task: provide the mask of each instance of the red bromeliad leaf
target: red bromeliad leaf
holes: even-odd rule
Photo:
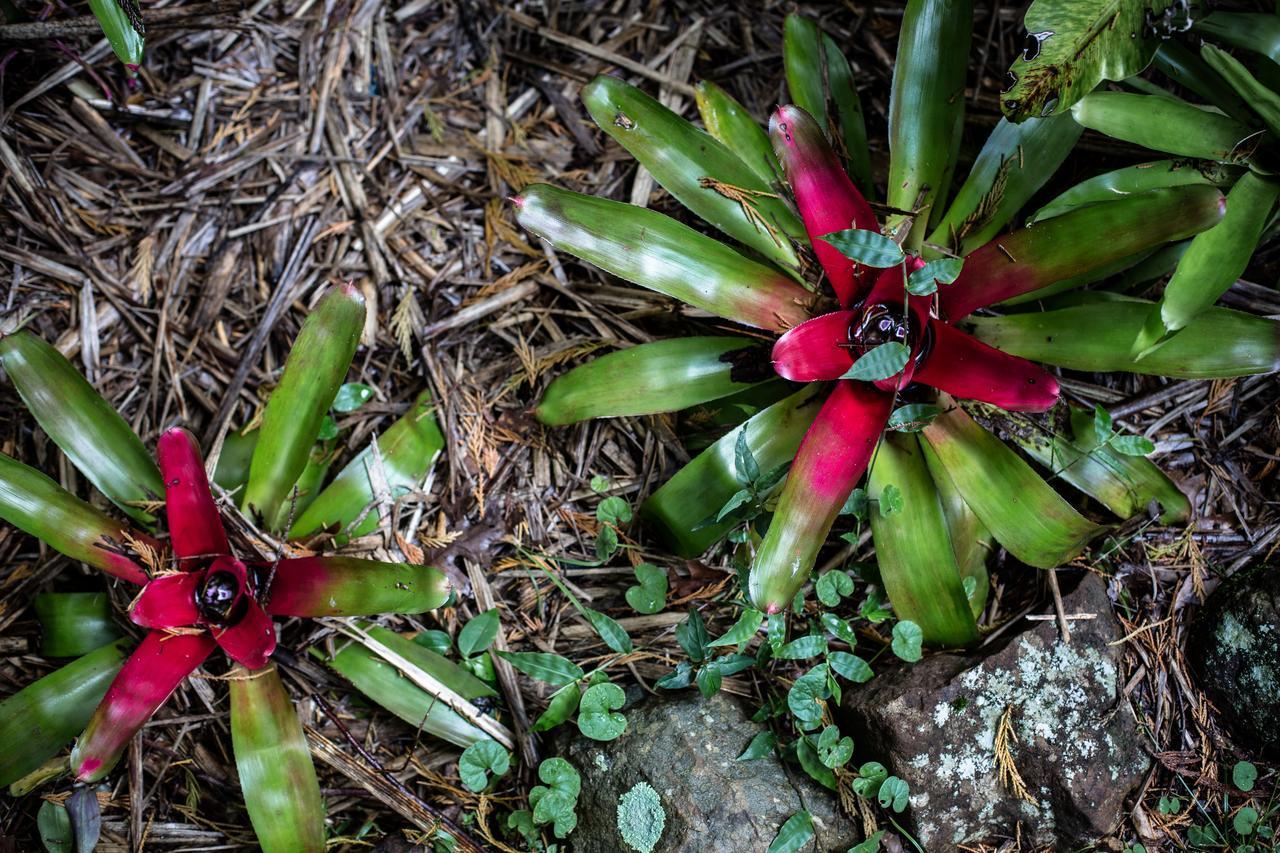
[[[795,457],[773,519],[759,549],[748,580],[748,593],[756,609],[775,614],[787,606],[808,578],[818,552],[842,506],[865,471],[890,413],[894,396],[861,382],[843,381],[837,384],[809,429]]]
[[[278,563],[266,607],[270,614],[282,616],[359,616],[383,613],[420,613],[442,606],[450,595],[450,586],[444,574],[434,568],[398,563],[388,563],[344,557],[309,557],[283,560]]]
[[[873,211],[849,178],[817,123],[803,110],[794,106],[783,106],[776,111],[770,121],[770,134],[776,154],[786,174],[818,260],[828,276],[842,306],[849,307],[858,302],[868,286],[870,270],[859,265],[821,238],[827,234],[852,228],[879,231]]]
[[[931,351],[915,373],[916,381],[944,391],[956,397],[983,401],[1011,411],[1043,411],[1052,407],[1058,399],[1059,387],[1056,379],[1040,367],[1024,359],[1004,353],[983,343],[943,322],[935,321],[931,323],[933,338]]]
[[[202,616],[211,623],[210,632],[229,657],[251,669],[261,669],[276,647],[276,636],[271,619],[258,602],[244,562],[228,557],[219,557],[213,562],[207,573],[201,594]],[[225,620],[215,617],[215,610],[227,614]]]
[[[78,782],[94,782],[104,777],[115,765],[133,736],[191,672],[199,666],[216,647],[209,634],[172,635],[154,631],[149,633],[118,674],[81,735],[71,755],[71,768]]]
[[[218,509],[211,493],[200,452],[193,436],[184,429],[174,428],[165,432],[158,441],[157,454],[166,493],[166,510],[172,546],[181,568],[187,569],[194,558],[229,554],[230,550]]]
[[[134,623],[144,627],[156,629],[183,627],[195,625],[199,618],[196,598],[204,579],[204,572],[174,574],[156,578],[149,583],[130,607],[129,616]]]
[[[781,336],[775,344],[772,353],[773,365],[779,376],[792,381],[807,382],[838,379],[852,366],[854,359],[849,349],[839,345],[848,343],[850,326],[860,314],[856,311],[838,311],[816,317],[793,328]]]
[[[875,386],[882,390],[889,391],[906,387],[913,379],[920,355],[927,339],[924,331],[930,323],[931,296],[909,295],[906,290],[906,277],[926,265],[919,257],[909,256],[902,265],[883,270],[877,278],[865,301],[866,306],[884,305],[893,313],[901,316],[904,298],[910,309],[910,317],[906,318],[908,339],[910,343],[910,354],[902,372],[896,376],[877,381]],[[871,341],[872,346],[879,341]]]

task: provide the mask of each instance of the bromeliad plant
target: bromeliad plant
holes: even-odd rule
[[[228,536],[194,437],[178,427],[159,436],[156,466],[131,428],[56,349],[27,331],[0,337],[0,363],[43,430],[96,488],[131,519],[121,523],[63,489],[45,474],[0,454],[0,517],[59,551],[142,589],[128,608],[130,621],[148,631],[124,664],[121,642],[103,647],[0,704],[0,783],[8,784],[39,769],[83,725],[71,756],[39,772],[41,779],[69,770],[77,783],[96,783],[110,772],[133,737],[187,676],[220,647],[236,665],[229,675],[232,737],[242,789],[258,838],[265,850],[324,850],[323,802],[299,719],[270,658],[277,642],[272,619],[277,616],[323,617],[425,612],[443,605],[451,592],[443,574],[431,567],[334,556],[264,556],[258,539]],[[286,531],[295,485],[306,470],[317,434],[351,362],[366,310],[359,292],[348,285],[331,289],[308,317],[266,409],[248,476],[246,503],[272,531]],[[384,435],[386,452],[379,463],[399,477],[412,470],[421,475],[439,449],[438,432],[422,402]],[[375,503],[366,459],[358,458],[311,505],[323,507],[318,526],[350,532]],[[462,720],[452,726],[437,713],[426,725],[465,745],[486,735]],[[152,536],[161,506],[168,534],[167,543]]]
[[[1274,14],[1216,12],[1173,28],[1138,22],[1153,15],[1146,2],[1062,4],[1059,0],[1037,0],[1026,13],[1026,25],[1044,37],[1031,40],[1009,72],[1009,89],[1002,102],[1006,114],[1017,121],[1040,110],[1069,111],[1081,126],[1182,159],[1150,162],[1100,175],[1067,191],[1034,215],[1037,222],[1118,195],[1171,186],[1215,185],[1228,191],[1226,217],[1196,237],[1132,259],[1143,264],[1122,284],[1135,288],[1173,272],[1158,301],[1151,307],[1131,346],[1135,359],[1146,359],[1165,347],[1206,312],[1243,274],[1258,244],[1277,234],[1276,206],[1280,195],[1276,141],[1280,132],[1280,17]],[[1150,64],[1208,107],[1191,103],[1137,75]],[[1190,37],[1214,39],[1240,51],[1240,58],[1206,40],[1193,52],[1176,33],[1190,29]],[[1132,23],[1107,29],[1100,38],[1091,38],[1093,24],[1117,12]],[[1122,82],[1130,91],[1092,91],[1101,76]],[[1098,66],[1106,66],[1110,73],[1098,75]]]
[[[974,312],[1058,287],[1078,286],[1109,274],[1139,253],[1197,234],[1223,220],[1224,198],[1212,185],[1161,188],[1086,207],[1000,237],[1002,229],[1063,160],[1082,130],[1068,115],[997,125],[951,204],[947,203],[963,115],[966,58],[972,17],[969,3],[911,0],[904,15],[890,105],[890,162],[883,231],[873,215],[865,131],[849,64],[832,40],[799,16],[787,19],[784,57],[793,104],[775,112],[767,135],[726,92],[707,82],[697,88],[706,133],[615,77],[599,77],[582,90],[595,123],[631,153],[675,199],[741,245],[730,247],[652,210],[541,185],[529,187],[515,201],[519,223],[554,247],[702,311],[779,337],[769,352],[753,337],[696,337],[643,344],[598,358],[553,381],[536,410],[541,421],[557,426],[596,417],[670,412],[710,402],[764,401],[770,404],[697,456],[641,507],[681,555],[697,555],[764,506],[790,467],[750,569],[747,594],[757,611],[779,613],[801,592],[838,514],[858,503],[854,489],[874,458],[867,496],[881,576],[899,617],[919,624],[928,642],[958,645],[974,641],[987,587],[985,561],[992,537],[1023,562],[1048,569],[1072,558],[1103,528],[1082,516],[1015,453],[953,401],[957,397],[987,405],[983,412],[1048,410],[1059,397],[1056,380],[1026,358],[1081,370],[1122,370],[1190,377],[1225,376],[1272,371],[1280,354],[1280,325],[1230,311],[1211,311],[1162,351],[1138,363],[1128,349],[1151,304],[1096,294],[1073,297],[1042,313],[974,317]],[[1151,443],[1113,434],[1108,417],[1064,408],[1062,432],[1034,422],[1020,440],[1066,480],[1126,517],[1159,498],[1168,521],[1189,514],[1188,502],[1142,454]],[[828,283],[818,287],[805,260],[811,251]],[[767,375],[808,384],[798,390]]]

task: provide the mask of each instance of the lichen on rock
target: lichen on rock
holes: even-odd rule
[[[640,853],[651,853],[661,837],[665,824],[665,815],[659,795],[647,782],[641,781],[620,797],[617,810],[618,831],[624,842]]]

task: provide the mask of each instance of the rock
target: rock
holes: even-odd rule
[[[845,851],[861,839],[853,823],[838,813],[834,796],[800,771],[788,772],[774,755],[745,763],[734,760],[764,727],[751,721],[744,705],[724,692],[705,700],[694,690],[658,697],[649,697],[624,711],[629,722],[625,733],[612,742],[595,742],[574,732],[560,753],[582,774],[577,828],[569,839],[576,853],[616,853],[633,850],[619,830],[620,818],[634,840],[657,839],[654,852],[698,850],[702,853],[764,851],[772,841],[785,819],[806,808],[812,815],[820,851]],[[625,796],[628,808],[620,817],[619,804]]]
[[[1238,735],[1253,748],[1259,748],[1273,755],[1280,753],[1280,567],[1264,564],[1238,572],[1225,581],[1209,598],[1195,622],[1187,645],[1188,657],[1198,673],[1201,684]]]
[[[862,688],[845,692],[844,725],[854,734],[859,760],[876,759],[911,786],[910,809],[905,813],[925,850],[955,849],[956,845],[1020,837],[1026,845],[1075,849],[1114,830],[1125,801],[1146,773],[1151,761],[1142,748],[1131,710],[1120,696],[1119,663],[1124,647],[1107,645],[1122,636],[1102,580],[1086,573],[1064,600],[1067,613],[1096,613],[1096,619],[1071,621],[1071,643],[1061,643],[1056,621],[1042,622],[992,649],[970,654],[939,654],[880,674]],[[1016,796],[998,778],[996,760],[998,728],[1007,708],[1017,743],[1008,744],[1013,763],[1034,803]]]

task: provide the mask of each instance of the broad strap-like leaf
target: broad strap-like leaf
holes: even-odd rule
[[[1152,310],[1153,302],[1127,300],[1100,300],[1061,309],[996,317],[971,318],[974,336],[1001,350],[1036,361],[1081,371],[1100,372],[1120,371],[1180,378],[1211,379],[1273,372],[1280,368],[1280,322],[1214,306],[1202,312],[1178,334],[1139,361],[1132,354],[1132,344]]]
[[[973,20],[972,0],[909,0],[903,15],[894,70],[889,112],[890,165],[886,200],[890,207],[916,212],[903,247],[918,253],[931,223],[941,219],[958,152],[964,115],[965,85]],[[903,215],[893,215],[886,221],[886,231],[895,234],[906,223]]]
[[[140,13],[134,12],[138,15],[136,25],[126,7],[130,0],[89,0],[90,9],[96,18],[114,53],[131,70],[136,72],[142,61],[145,41]],[[134,2],[130,7],[136,11],[140,8]]]
[[[1007,550],[1022,562],[1041,568],[1054,568],[1077,556],[1092,538],[1104,530],[1078,513],[1021,458],[996,437],[976,423],[953,401],[943,398],[941,405],[951,404],[923,430],[922,435],[929,444],[939,464],[933,472],[934,478],[947,477],[983,524]]]
[[[106,592],[50,592],[36,595],[32,603],[41,628],[41,654],[47,657],[76,658],[93,651],[120,638],[122,633],[113,619],[110,600]]]
[[[708,133],[734,153],[767,185],[773,185],[782,175],[766,131],[741,103],[715,83],[703,80],[695,88],[695,98],[700,115]]]
[[[804,231],[792,211],[773,194],[769,184],[724,145],[637,88],[616,77],[599,76],[581,90],[582,100],[598,126],[630,152],[672,196],[709,224],[796,276],[800,265],[791,241],[802,237]]]
[[[550,425],[563,425],[599,417],[633,416],[676,411],[734,394],[771,377],[767,350],[751,339],[736,337],[683,337],[635,345],[594,359],[553,380],[534,411],[539,420]]]
[[[1042,119],[1030,119],[1018,125],[1002,119],[989,136],[950,207],[931,233],[926,245],[945,247],[957,254],[964,255],[983,245],[998,234],[1056,171],[1073,147],[1083,130],[1068,114]]]
[[[1153,95],[1099,91],[1084,97],[1071,110],[1078,124],[1116,139],[1177,156],[1213,160],[1234,164],[1247,163],[1262,140],[1262,133],[1220,113],[1200,108],[1182,101]]]
[[[123,664],[129,644],[129,640],[120,640],[99,648],[39,679],[0,701],[0,787],[7,786],[39,768],[41,764],[55,755],[83,729]]]
[[[771,355],[774,368],[779,376],[794,382],[808,382],[839,379],[852,367],[854,362],[852,351],[848,347],[850,328],[860,315],[858,311],[836,311],[816,317],[788,331],[775,342]]]
[[[848,308],[861,299],[869,287],[876,270],[857,263],[824,238],[834,232],[856,229],[879,233],[879,227],[872,209],[851,181],[839,159],[814,119],[802,109],[787,105],[777,109],[769,121],[770,137],[800,212],[815,255],[824,270],[841,305]]]
[[[340,556],[316,556],[280,560],[275,566],[274,580],[266,598],[266,609],[271,615],[316,617],[327,616],[366,616],[387,613],[415,614],[435,609],[446,602],[452,590],[444,573],[435,568],[401,563],[391,563]],[[254,567],[257,576],[264,579],[270,574],[271,564],[259,564]]]
[[[1197,162],[1182,160],[1160,160],[1121,168],[1084,180],[1059,195],[1038,210],[1031,218],[1031,223],[1037,223],[1089,205],[1111,202],[1120,198],[1156,189],[1194,185],[1203,186],[1228,187],[1238,179],[1243,169],[1210,162]]]
[[[159,550],[158,542],[110,517],[66,491],[45,474],[0,453],[0,517],[69,557],[99,569],[109,574],[139,585],[146,583],[148,574],[135,559],[129,544],[129,539]]]
[[[151,524],[155,517],[135,504],[158,500],[164,492],[159,471],[139,438],[129,425],[58,350],[30,332],[20,331],[0,338],[0,362],[27,407],[45,432],[94,486],[123,511],[144,524]]]
[[[435,696],[424,690],[398,670],[396,666],[380,657],[364,645],[352,642],[341,646],[328,664],[372,701],[398,717],[409,725],[463,748],[490,736],[468,721]],[[416,643],[383,628],[371,627],[367,630],[378,642],[393,649],[468,701],[497,695],[494,690],[456,664]]]
[[[1157,309],[1153,309],[1133,346],[1134,355],[1141,359],[1189,324],[1233,285],[1245,270],[1280,196],[1280,182],[1247,171],[1227,195],[1227,212],[1220,223],[1194,237],[1164,291]]]
[[[1256,123],[1256,118],[1260,118],[1274,138],[1280,131],[1280,95],[1262,82],[1240,61],[1225,51],[1207,43],[1201,46],[1201,55],[1205,63],[1218,73],[1240,100],[1244,100],[1256,116],[1251,123]]]
[[[1194,32],[1212,37],[1270,58],[1274,62],[1280,63],[1280,18],[1271,13],[1258,13],[1217,11],[1194,22]]]
[[[927,462],[946,521],[954,557],[975,619],[979,618],[984,610],[990,591],[990,582],[987,564],[998,548],[994,537],[968,505],[948,477],[932,477],[932,472],[939,464],[927,441],[917,441]]]
[[[963,399],[981,400],[1014,411],[1045,411],[1057,402],[1059,391],[1057,379],[1040,367],[1027,360],[1004,353],[943,322],[935,320],[930,323],[932,335],[931,349],[915,372],[914,380]]]
[[[865,472],[890,413],[894,395],[862,382],[838,381],[806,434],[789,472],[774,515],[753,562],[748,581],[748,595],[755,608],[769,614],[781,612],[805,584],[834,521],[859,480]]]
[[[129,618],[137,625],[153,629],[181,628],[193,626],[199,621],[200,615],[197,606],[197,598],[204,579],[204,572],[178,572],[154,578],[133,601],[129,608]]]
[[[780,331],[807,320],[806,304],[813,295],[783,273],[750,259],[729,246],[655,211],[540,184],[527,187],[515,201],[518,223],[559,250],[570,253],[614,275],[716,315],[748,326]]]
[[[233,428],[226,434],[212,477],[213,483],[223,490],[233,494],[244,487],[248,480],[252,458],[259,435],[258,429],[254,428],[245,433]]]
[[[768,472],[791,461],[823,401],[825,389],[813,385],[799,391],[755,414],[741,426],[718,440],[681,469],[641,505],[641,516],[652,525],[668,547],[681,556],[696,557],[727,533],[734,523],[730,520],[701,526],[707,519],[715,517],[732,497],[745,486],[736,475],[736,447],[740,430],[745,430],[746,441],[761,471]]]
[[[105,777],[117,763],[133,736],[191,672],[201,665],[217,645],[208,633],[173,635],[151,630],[128,659],[111,684],[76,743],[71,756],[71,770],[78,782],[93,783]]]
[[[305,467],[325,416],[350,367],[366,317],[364,298],[357,287],[348,283],[331,288],[307,317],[286,361],[283,373],[266,406],[244,496],[244,505],[254,511],[272,531],[278,531],[288,522],[290,493]]]
[[[1225,199],[1213,186],[1186,186],[1153,190],[1082,208],[997,238],[968,256],[958,280],[939,290],[939,312],[944,319],[953,323],[978,309],[1036,291],[1062,280],[1076,277],[1165,242],[1180,240],[1217,225],[1225,212]]]
[[[174,428],[163,433],[158,441],[157,454],[165,489],[165,508],[172,549],[181,569],[193,566],[197,559],[229,554],[230,550],[218,508],[212,497],[203,461],[194,436],[184,429]]]
[[[325,847],[324,804],[312,759],[296,709],[273,664],[254,672],[235,666],[229,677],[231,735],[237,772],[245,803],[258,841],[264,853],[323,853]]]
[[[1171,40],[1162,43],[1155,54],[1153,65],[1173,81],[1196,94],[1204,102],[1220,109],[1229,116],[1245,124],[1253,126],[1258,125],[1258,118],[1245,99],[1216,71],[1203,59],[1179,41]]]
[[[1147,67],[1161,41],[1148,24],[1172,4],[1172,0],[1034,0],[1026,11],[1024,22],[1027,35],[1020,55],[1013,61],[1000,97],[1003,113],[1014,121],[1063,112],[1091,91],[1103,80],[1121,80],[1137,74]]]
[[[797,13],[790,13],[785,20],[783,55],[788,87],[792,101],[816,120],[839,150],[843,151],[849,167],[849,174],[861,194],[869,198],[875,196],[865,122],[860,99],[849,62],[833,39],[821,31],[817,24]]]
[[[902,509],[888,514],[872,506],[870,518],[881,579],[897,617],[915,622],[923,632],[925,642],[935,646],[965,646],[977,639],[977,625],[966,595],[940,498],[915,434],[889,433],[881,443],[869,474],[868,493],[875,500],[891,485],[902,494]]]
[[[1100,502],[1121,518],[1129,518],[1145,511],[1154,499],[1161,507],[1160,521],[1165,524],[1184,522],[1190,517],[1191,509],[1189,500],[1157,465],[1146,457],[1123,454],[1106,444],[1099,444],[1091,411],[1072,406],[1070,413],[1070,435],[1056,433],[1033,419],[985,408],[981,411],[1006,435],[1055,477],[1059,477]]]
[[[375,483],[385,485],[394,501],[420,487],[444,447],[444,439],[437,422],[430,392],[422,392],[406,413],[376,438],[378,453],[374,454],[371,446],[366,447],[348,462],[332,481],[299,515],[289,533],[291,539],[303,538],[323,529],[335,528],[343,533],[334,540],[340,545],[351,538],[367,535],[377,529],[380,519],[379,508],[370,506],[382,495]]]

